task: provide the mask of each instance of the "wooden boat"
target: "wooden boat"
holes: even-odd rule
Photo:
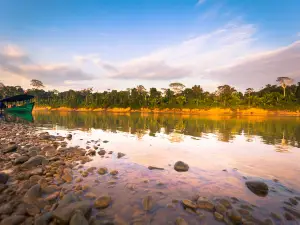
[[[13,113],[31,113],[34,107],[34,105],[35,103],[31,100],[34,99],[34,96],[25,94],[21,95],[18,95],[11,97],[3,99],[0,102],[0,110],[3,110],[4,112]]]

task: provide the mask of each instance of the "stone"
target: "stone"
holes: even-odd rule
[[[14,164],[17,165],[18,164],[22,164],[28,160],[30,158],[27,156],[21,156],[19,157],[14,160]]]
[[[246,185],[250,191],[257,195],[261,197],[263,197],[267,196],[269,190],[268,185],[263,182],[259,181],[248,181],[247,180]]]
[[[102,149],[97,153],[100,155],[105,155],[106,153],[106,151]]]
[[[147,196],[142,200],[142,204],[145,211],[150,211],[152,209],[153,205],[153,201],[152,196],[149,195]]]
[[[284,206],[283,208],[288,212],[294,216],[298,218],[300,218],[300,210],[295,209],[295,208]]]
[[[1,225],[18,225],[22,223],[26,218],[25,216],[21,215],[14,215],[7,217],[2,220],[0,224]]]
[[[107,173],[108,171],[109,170],[105,167],[100,167],[97,172],[99,173],[97,174],[103,175]]]
[[[157,167],[153,166],[148,166],[148,169],[151,170],[164,170],[164,168]]]
[[[85,197],[91,199],[95,199],[97,197],[96,194],[92,193],[93,192],[89,192],[85,194]]]
[[[5,203],[7,204],[2,204],[0,207],[0,214],[11,214],[13,211],[13,205],[10,203]]]
[[[177,172],[185,172],[189,170],[189,168],[188,164],[185,163],[181,161],[179,161],[175,163],[174,168]]]
[[[188,225],[188,224],[183,218],[179,217],[177,218],[176,219],[176,225]]]
[[[298,205],[298,201],[297,200],[293,198],[289,198],[289,201],[294,205]]]
[[[94,205],[97,208],[103,209],[108,207],[111,203],[111,201],[112,201],[110,196],[104,195],[99,197],[95,200]]]
[[[31,169],[40,165],[44,165],[48,164],[48,160],[43,156],[39,155],[32,157],[27,161],[24,163],[23,163],[21,167],[24,169]]]
[[[219,203],[215,205],[215,209],[217,213],[218,212],[220,214],[224,215],[225,214],[227,209],[226,208],[223,204]]]
[[[61,177],[65,182],[69,183],[73,181],[73,179],[72,170],[69,168],[65,168],[63,173],[65,174]]]
[[[125,154],[120,152],[117,153],[117,158],[121,158],[125,156]]]
[[[42,175],[43,173],[43,169],[41,168],[33,168],[35,169],[31,170],[29,174],[32,175]]]
[[[72,139],[72,134],[67,134],[66,138],[68,139]]]
[[[44,213],[43,215],[36,217],[35,222],[34,224],[37,225],[48,225],[52,217],[52,212],[46,212],[48,213]]]
[[[58,198],[58,197],[60,193],[58,190],[57,192],[55,192],[51,194],[45,198],[45,201],[52,201]]]
[[[109,173],[112,175],[117,175],[118,173],[118,171],[117,170],[113,170]]]
[[[214,212],[214,217],[215,215],[216,220],[221,221],[224,219],[224,216],[218,212]]]
[[[270,213],[272,214],[270,214],[272,218],[275,218],[273,219],[281,221],[282,219],[282,218],[279,214],[272,212]]]
[[[239,212],[233,209],[231,210],[229,210],[227,215],[230,220],[235,223],[238,224],[242,221],[242,218]]]
[[[72,216],[70,221],[69,224],[70,225],[89,225],[89,224],[82,212],[83,211],[77,210],[76,210]]]
[[[80,210],[85,216],[91,209],[92,205],[90,201],[80,201],[76,202],[73,202],[69,204],[64,207],[60,207],[56,208],[53,212],[53,217],[61,223],[64,224],[68,224],[72,216],[75,211]]]
[[[32,186],[26,193],[23,198],[23,201],[26,203],[31,204],[35,204],[37,200],[41,195],[41,188],[39,184],[35,184],[37,185]]]
[[[40,211],[39,207],[35,206],[37,205],[31,204],[25,204],[25,208],[27,213],[28,214],[32,216],[34,216],[40,213]]]
[[[295,219],[292,215],[287,212],[286,211],[284,215],[286,220],[291,221],[295,220]]]
[[[215,210],[214,209],[214,204],[206,198],[204,197],[199,197],[197,201],[197,205],[199,209],[205,209],[211,211]]]
[[[2,173],[1,171],[0,176],[0,184],[6,184],[9,178],[9,175],[5,173]]]
[[[14,144],[10,145],[3,149],[2,151],[4,154],[7,153],[13,152],[17,150],[18,146]]]
[[[182,199],[182,204],[186,207],[194,209],[198,208],[197,207],[197,205],[191,201],[186,199],[184,199],[183,201]]]

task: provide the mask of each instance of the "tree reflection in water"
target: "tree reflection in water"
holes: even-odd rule
[[[163,133],[169,136],[169,141],[181,142],[186,134],[187,135],[200,138],[207,134],[212,134],[216,135],[218,140],[224,142],[234,141],[237,135],[244,135],[245,139],[250,142],[257,136],[261,138],[265,144],[275,145],[278,151],[288,151],[288,146],[299,147],[300,141],[300,119],[296,117],[262,117],[252,116],[246,117],[224,116],[210,116],[190,115],[168,114],[154,114],[128,113],[124,114],[116,113],[73,112],[62,112],[36,111],[34,115],[36,123],[45,124],[50,124],[62,126],[71,129],[76,129],[89,130],[90,128],[106,130],[113,132],[119,131],[134,134],[140,139],[145,135],[155,136],[158,133]]]

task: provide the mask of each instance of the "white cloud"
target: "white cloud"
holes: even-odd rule
[[[196,6],[198,6],[203,4],[207,1],[205,0],[198,0]]]
[[[94,78],[91,75],[84,72],[80,69],[71,67],[66,64],[37,64],[32,61],[28,55],[17,46],[11,45],[5,45],[0,51],[0,69],[3,74],[7,74],[6,81],[12,80],[16,81],[16,77],[22,77],[22,80],[35,79],[39,79],[43,81],[46,85],[48,84],[52,85],[57,84],[64,84],[65,81],[70,80],[89,80]]]

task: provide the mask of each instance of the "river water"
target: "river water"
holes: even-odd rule
[[[81,112],[58,112],[38,111],[34,113],[34,122],[52,134],[65,135],[70,132],[74,135],[69,145],[77,145],[86,148],[97,146],[107,151],[115,152],[103,158],[97,154],[85,167],[96,167],[105,166],[110,170],[115,169],[119,171],[118,179],[113,180],[108,176],[102,176],[92,175],[85,178],[85,183],[89,184],[96,195],[107,193],[114,199],[111,207],[105,211],[106,217],[129,224],[174,224],[174,218],[181,216],[190,224],[223,224],[213,219],[213,214],[204,211],[205,218],[199,218],[184,210],[175,200],[192,199],[196,196],[203,196],[211,198],[220,197],[233,197],[259,207],[258,217],[263,220],[269,218],[270,212],[275,212],[285,217],[283,207],[289,198],[299,196],[300,186],[300,118],[294,117],[255,117],[181,115],[167,114],[142,114],[138,113],[124,114]],[[257,196],[248,189],[244,183],[249,180],[260,180],[269,185],[269,194],[264,197]],[[142,214],[141,198],[150,194],[154,200],[154,206],[151,213]],[[181,160],[189,165],[189,171],[181,173],[175,171],[173,167],[175,162]],[[147,166],[154,166],[164,168],[164,170],[149,170]],[[116,156],[118,151],[127,154],[119,160]],[[288,221],[284,219],[285,224],[298,224],[294,221]],[[274,224],[284,224],[275,220],[271,218]]]

